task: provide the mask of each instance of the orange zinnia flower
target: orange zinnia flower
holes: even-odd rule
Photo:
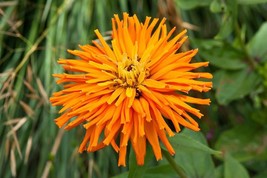
[[[57,62],[62,65],[65,70],[72,73],[54,74],[58,79],[57,84],[64,83],[64,89],[54,93],[50,100],[53,105],[60,105],[64,107],[58,112],[63,114],[54,121],[60,127],[66,124],[65,130],[69,130],[81,124],[86,130],[84,138],[79,148],[80,153],[85,150],[92,152],[110,145],[119,153],[118,165],[125,165],[125,161],[128,142],[130,141],[136,156],[137,164],[144,164],[147,142],[151,145],[157,161],[162,158],[160,143],[161,141],[171,155],[176,154],[168,140],[166,135],[174,136],[174,132],[165,121],[170,119],[177,133],[181,130],[180,125],[199,132],[198,123],[190,116],[194,115],[199,118],[203,116],[198,109],[193,108],[190,104],[209,105],[211,99],[203,99],[187,96],[188,92],[192,90],[203,92],[209,91],[212,86],[212,82],[195,80],[201,78],[212,78],[211,73],[197,72],[190,72],[202,66],[207,66],[208,62],[189,63],[196,54],[198,49],[182,52],[176,52],[187,39],[186,29],[171,39],[175,27],[168,33],[164,18],[157,26],[158,20],[147,17],[144,23],[140,23],[136,15],[131,17],[125,12],[121,21],[116,14],[112,20],[112,38],[110,46],[97,29],[95,33],[100,41],[93,41],[93,45],[80,46],[81,50],[68,50],[72,54],[81,59],[61,59]]]

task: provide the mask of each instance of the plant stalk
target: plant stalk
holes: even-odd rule
[[[240,44],[241,48],[243,51],[246,57],[247,62],[248,62],[252,69],[255,69],[257,67],[257,63],[254,60],[249,54],[245,44],[243,40],[242,40],[240,27],[239,26],[237,21],[235,24],[235,30],[238,40]]]
[[[181,166],[180,166],[177,164],[176,163],[172,156],[166,151],[164,150],[162,150],[162,152],[164,156],[172,167],[177,174],[180,178],[187,178],[187,177],[184,171]]]

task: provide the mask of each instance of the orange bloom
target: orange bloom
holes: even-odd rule
[[[189,63],[196,54],[198,49],[182,52],[176,52],[187,39],[186,29],[171,39],[175,27],[168,33],[164,18],[158,23],[159,19],[152,19],[148,16],[143,24],[139,21],[136,15],[131,17],[125,12],[121,21],[116,14],[112,20],[112,38],[110,46],[97,29],[95,33],[99,40],[91,42],[95,45],[88,45],[80,46],[81,50],[68,50],[72,54],[81,59],[61,59],[57,62],[62,65],[65,70],[72,73],[54,74],[58,79],[57,84],[64,83],[64,89],[54,93],[50,100],[53,105],[60,105],[64,107],[58,112],[62,115],[54,121],[60,128],[66,124],[65,129],[68,130],[82,124],[86,131],[84,138],[79,148],[79,152],[85,151],[94,152],[110,144],[119,155],[118,164],[125,166],[125,160],[128,142],[130,141],[136,156],[137,164],[143,165],[147,143],[151,145],[157,161],[162,158],[160,143],[161,141],[172,156],[176,153],[166,137],[176,135],[165,121],[169,119],[178,133],[181,129],[180,125],[199,132],[198,123],[192,118],[192,114],[199,118],[203,116],[198,109],[193,108],[190,104],[209,105],[211,99],[203,99],[192,97],[187,95],[189,91],[207,92],[212,88],[212,82],[195,80],[201,78],[212,79],[212,74],[203,72],[192,72],[192,70],[208,65],[208,62]]]

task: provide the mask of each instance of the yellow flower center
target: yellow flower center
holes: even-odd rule
[[[124,53],[123,56],[122,60],[119,62],[118,63],[118,72],[117,79],[113,80],[116,82],[117,82],[117,86],[123,87],[127,87],[138,88],[138,87],[144,80],[149,74],[149,70],[146,68],[144,63],[140,62],[140,58],[136,55],[132,58],[128,57],[126,53]]]

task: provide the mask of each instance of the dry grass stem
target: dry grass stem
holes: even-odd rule
[[[28,162],[29,157],[32,146],[32,137],[31,135],[28,139],[26,146],[25,154],[24,163],[25,164],[29,163]]]
[[[37,79],[36,82],[37,80],[37,85],[40,93],[46,104],[48,104],[49,103],[48,96],[45,89],[44,88],[44,87],[40,79],[38,77]]]
[[[0,8],[5,7],[11,6],[15,6],[17,3],[17,1],[7,1],[3,2],[0,2]]]
[[[55,156],[56,154],[62,139],[64,133],[64,129],[62,128],[61,128],[58,133],[52,148],[51,153],[50,151],[51,156]],[[50,160],[48,160],[46,164],[42,175],[41,178],[47,178],[48,176],[52,165],[52,161]]]
[[[11,172],[13,177],[16,177],[16,161],[15,157],[14,148],[12,148],[10,154],[10,162]]]
[[[22,100],[20,101],[19,102],[25,112],[28,116],[28,117],[32,117],[34,113],[34,112],[30,106],[23,101]]]
[[[9,137],[14,133],[20,128],[24,125],[23,124],[27,121],[27,118],[25,117],[23,118],[21,118],[13,128],[11,125],[11,130],[7,133],[7,137]]]

